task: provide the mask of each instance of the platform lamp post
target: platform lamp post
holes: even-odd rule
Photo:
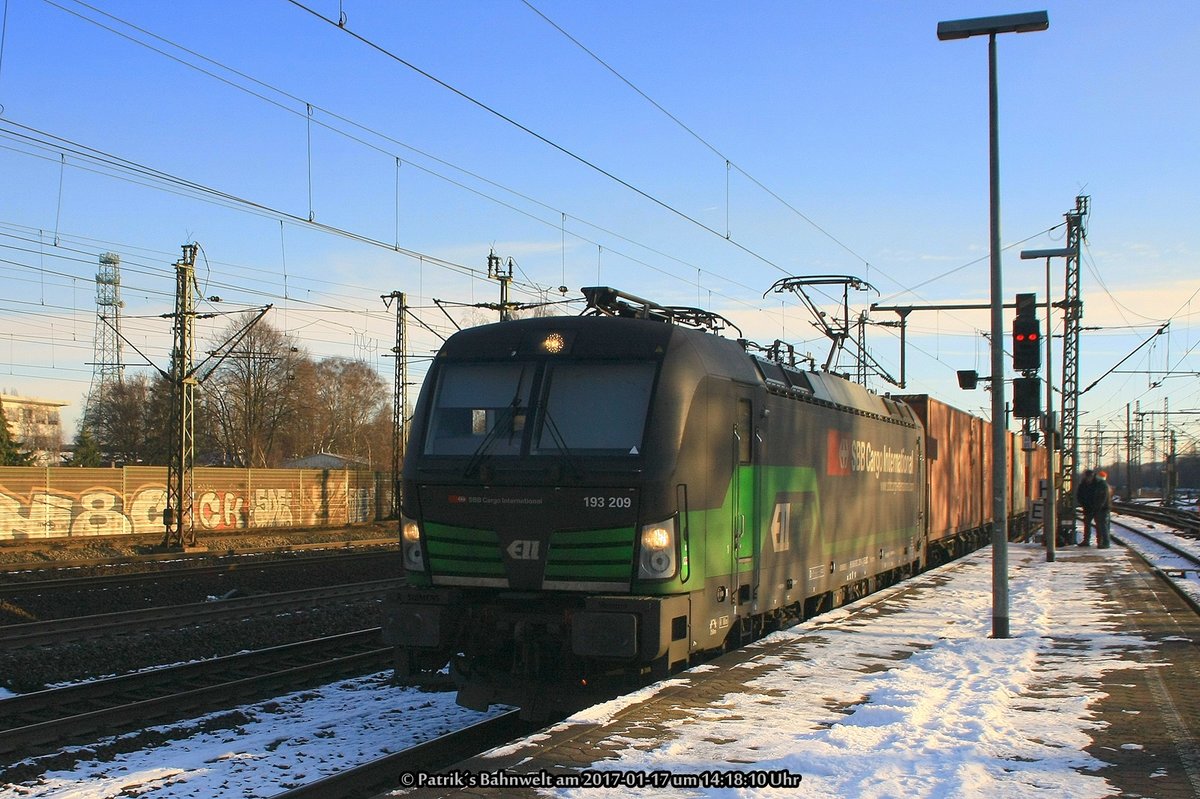
[[[985,35],[989,38],[989,127],[991,324],[992,424],[993,562],[993,638],[1009,638],[1009,620],[1006,481],[1007,447],[1007,421],[1004,382],[1004,340],[999,203],[998,98],[996,72],[996,34],[1042,31],[1048,29],[1048,15],[1046,10],[1007,15],[938,22],[937,37],[943,41]]]
[[[1046,349],[1045,360],[1046,382],[1046,405],[1043,429],[1045,434],[1047,458],[1046,476],[1048,493],[1044,499],[1044,513],[1046,557],[1047,562],[1054,562],[1056,554],[1056,541],[1058,529],[1057,506],[1058,501],[1057,488],[1055,483],[1054,440],[1057,426],[1054,422],[1052,379],[1052,348],[1051,321],[1052,305],[1050,260],[1055,257],[1072,257],[1075,253],[1075,248],[1058,248],[1039,250],[1021,250],[1020,257],[1024,260],[1046,258]]]

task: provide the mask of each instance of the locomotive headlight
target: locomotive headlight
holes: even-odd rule
[[[412,520],[404,519],[402,532],[403,540],[407,543],[415,543],[420,541],[420,533],[419,528],[416,522]]]
[[[419,523],[402,515],[400,520],[401,528],[401,543],[403,564],[406,569],[414,571],[424,571],[424,563]]]
[[[672,537],[671,532],[663,526],[659,525],[654,525],[644,528],[642,536],[642,546],[648,549],[657,551],[666,549],[671,546]]]
[[[662,522],[642,526],[640,541],[640,552],[638,576],[642,579],[665,579],[674,576],[676,569],[676,545],[675,520],[673,517]]]
[[[547,335],[542,342],[542,348],[547,354],[556,355],[562,353],[566,344],[565,337],[560,333],[554,332]]]

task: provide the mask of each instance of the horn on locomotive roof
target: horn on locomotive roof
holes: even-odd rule
[[[797,367],[797,362],[807,361],[810,369],[816,371],[815,357],[810,353],[798,355],[794,344],[777,339],[769,346],[762,345],[754,341],[739,338],[739,343],[748,353],[755,352],[761,352],[766,360],[792,367]]]
[[[705,329],[715,334],[729,327],[742,336],[741,329],[721,315],[702,309],[685,306],[665,306],[611,287],[585,287],[580,289],[588,304],[582,315],[605,316],[646,319]]]

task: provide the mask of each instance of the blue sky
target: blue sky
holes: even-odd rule
[[[762,294],[785,274],[847,274],[867,280],[879,291],[852,293],[853,306],[987,301],[987,40],[937,41],[937,21],[1046,8],[1050,30],[999,38],[1002,228],[1005,294],[1044,290],[1044,263],[1018,260],[1018,249],[1062,247],[1062,219],[1080,193],[1092,197],[1082,283],[1087,330],[1081,342],[1080,383],[1089,386],[1169,320],[1170,328],[1081,398],[1081,430],[1124,430],[1126,402],[1154,411],[1200,408],[1200,393],[1196,371],[1197,155],[1199,7],[1191,3],[1052,2],[1027,6],[976,2],[872,3],[756,2],[379,2],[308,0],[303,4],[331,20],[345,14],[345,31],[286,0],[239,3],[0,0],[4,22],[0,77],[0,389],[70,401],[72,422],[92,376],[96,255],[109,249],[122,255],[126,332],[158,365],[166,364],[175,262],[185,241],[204,247],[198,275],[225,311],[274,302],[270,319],[316,356],[363,357],[390,379],[394,317],[378,296],[404,290],[421,318],[444,335],[451,328],[431,298],[470,303],[495,300],[498,286],[484,277],[489,248],[518,263],[518,300],[602,282],[668,304],[704,305],[725,314],[757,342],[786,338],[822,361],[828,348],[797,301]],[[987,394],[958,390],[955,369],[988,369],[985,312],[929,312],[909,317],[908,386],[971,410],[987,410]],[[891,373],[900,372],[896,331],[872,326],[867,346]],[[238,199],[226,200],[111,166],[115,157]],[[440,341],[412,325],[413,353],[428,356]],[[76,145],[103,152],[100,164],[75,154]],[[223,319],[200,324],[199,335],[211,338]],[[1061,260],[1053,284],[1062,294]]]

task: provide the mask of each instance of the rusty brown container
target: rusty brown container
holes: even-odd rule
[[[908,395],[897,398],[911,406],[926,430],[927,498],[929,539],[931,543],[958,537],[985,527],[991,522],[990,439],[990,426],[982,420],[927,395]]]

